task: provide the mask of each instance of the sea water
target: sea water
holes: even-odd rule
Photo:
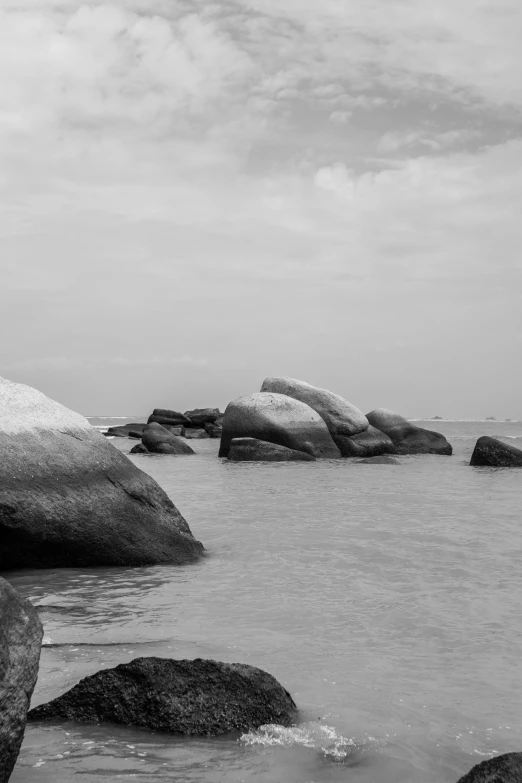
[[[29,725],[11,783],[99,783],[103,781],[245,783],[452,783],[478,761],[497,753],[522,749],[522,470],[468,467],[475,438],[490,433],[522,448],[522,422],[418,422],[444,433],[454,445],[454,456],[397,457],[393,464],[366,464],[355,459],[311,463],[232,463],[217,458],[219,440],[190,441],[197,456],[130,455],[133,462],[156,479],[174,501],[206,548],[206,557],[194,565],[179,567],[108,568],[11,572],[8,577],[17,589],[38,606],[45,630],[39,677],[33,698],[33,706],[60,695],[86,675],[139,656],[200,657],[255,665],[273,674],[292,694],[300,710],[295,727],[266,726],[238,737],[188,739],[121,726],[66,723]],[[136,441],[114,438],[114,446],[127,454]],[[98,427],[125,421],[92,421]]]

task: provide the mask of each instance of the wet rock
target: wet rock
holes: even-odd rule
[[[477,441],[471,458],[470,465],[475,466],[510,467],[522,467],[522,450],[489,436],[482,436]]]
[[[142,443],[138,443],[140,444],[137,444],[131,449],[129,453],[134,454],[148,454],[150,453],[146,446]]]
[[[195,409],[187,411],[184,414],[190,421],[194,427],[202,427],[206,424],[213,424],[222,415],[219,410],[219,408],[204,408],[200,409]]]
[[[193,454],[195,453],[190,446],[178,437],[170,432],[164,427],[157,423],[152,423],[145,428],[142,437],[142,442],[149,452],[154,453],[181,455]]]
[[[0,379],[0,569],[109,566],[129,566],[166,563],[181,564],[197,560],[203,553],[203,547],[192,535],[187,523],[166,494],[150,476],[140,470],[81,416],[67,409],[30,387]]]
[[[223,663],[210,660],[175,660],[150,657],[139,658],[111,669],[107,669],[85,678],[61,697],[30,711],[28,720],[35,721],[64,719],[92,723],[117,723],[184,735],[216,735],[246,731],[270,723],[290,725],[296,713],[296,707],[290,695],[270,674],[249,665]]]
[[[0,767],[0,783],[7,783],[17,759],[24,735],[28,710],[32,693],[37,679],[43,629],[37,613],[33,606],[19,595],[9,583],[0,578]]]
[[[211,436],[203,429],[189,428],[185,428],[185,437],[188,439],[207,439]]]
[[[522,779],[522,753],[518,752],[514,752],[504,754],[488,759],[477,764],[465,775],[458,780],[457,783],[521,783]]]
[[[180,412],[167,409],[154,409],[152,413],[147,420],[147,424],[156,423],[177,426],[191,426],[190,419]]]
[[[385,434],[371,425],[369,425],[367,429],[363,432],[350,437],[340,436],[336,437],[336,442],[341,451],[342,457],[375,457],[384,454],[395,453],[396,449],[391,439]]]
[[[232,461],[315,461],[315,457],[305,452],[295,450],[276,444],[263,441],[253,438],[236,438],[231,441],[230,448],[228,454],[228,459]]]
[[[387,435],[392,440],[397,454],[429,454],[452,455],[452,447],[442,434],[419,427],[413,424],[400,415],[386,409],[380,408],[366,415],[370,424]]]
[[[278,444],[297,451],[303,451],[317,458],[339,458],[340,453],[332,438],[324,421],[319,414],[303,402],[281,394],[263,393],[256,393],[241,397],[230,403],[225,410],[219,456],[227,457],[232,439],[247,437]]]

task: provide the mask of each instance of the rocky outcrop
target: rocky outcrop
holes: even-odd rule
[[[475,466],[508,467],[522,467],[522,450],[489,436],[482,436],[477,441],[471,458],[470,465]]]
[[[392,440],[396,453],[401,454],[429,454],[452,455],[452,447],[443,435],[417,426],[408,421],[400,415],[386,409],[380,408],[367,414],[367,419],[372,426],[384,433]]]
[[[152,453],[180,455],[193,454],[195,453],[189,445],[161,425],[155,422],[148,425],[143,432],[142,437],[142,444]]]
[[[336,441],[343,457],[374,457],[385,454],[395,453],[396,449],[391,439],[385,434],[371,425],[364,431],[350,437],[342,436],[337,436]]]
[[[148,417],[147,424],[154,423],[164,424],[176,426],[191,426],[190,420],[182,413],[167,409],[156,408],[150,416]]]
[[[465,775],[458,780],[457,783],[521,783],[522,779],[522,753],[518,752],[514,752],[504,754],[488,759],[477,764]]]
[[[7,783],[16,761],[23,739],[31,696],[37,679],[43,630],[37,613],[33,606],[19,595],[9,583],[0,578],[0,778],[0,783]]]
[[[227,406],[223,419],[223,431],[219,454],[220,458],[228,456],[231,441],[235,438],[249,437],[281,445],[297,451],[303,451],[317,458],[339,458],[340,453],[332,438],[322,417],[305,403],[282,394],[268,393],[256,393],[238,398]]]
[[[267,392],[283,394],[306,404],[318,413],[325,422],[334,441],[340,450],[342,456],[352,456],[352,452],[345,454],[343,450],[346,438],[365,431],[369,425],[364,413],[340,396],[325,389],[319,388],[302,381],[287,377],[269,377],[262,383],[261,392]]]
[[[82,417],[46,397],[35,389],[0,379],[0,569],[68,567],[87,567],[101,565],[183,564],[195,560],[203,554],[203,546],[194,539],[186,522],[167,495],[152,478],[140,470]]]
[[[190,421],[193,427],[204,427],[205,424],[213,424],[221,415],[219,408],[203,408],[201,409],[195,409],[187,411],[184,414]]]
[[[290,695],[270,674],[249,665],[223,663],[210,660],[174,660],[151,657],[136,659],[129,663],[99,672],[82,680],[67,693],[48,703],[31,710],[27,719],[34,721],[63,719],[92,723],[116,723],[143,727],[159,731],[188,735],[217,735],[254,729],[264,724],[290,725],[296,713],[296,707]]]
[[[301,461],[315,461],[315,457],[305,452],[295,450],[276,444],[263,441],[253,438],[235,438],[231,442],[228,454],[228,459],[232,461]]]

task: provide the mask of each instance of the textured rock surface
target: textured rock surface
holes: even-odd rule
[[[431,454],[452,455],[452,447],[442,434],[419,427],[413,424],[400,415],[386,409],[381,408],[373,411],[366,416],[370,424],[390,437],[398,454]]]
[[[24,734],[28,708],[37,677],[43,631],[37,612],[30,603],[22,598],[9,583],[0,578],[0,783],[7,783],[17,758]]]
[[[161,563],[181,564],[195,560],[202,554],[203,546],[194,539],[186,522],[166,494],[154,480],[140,470],[82,417],[51,400],[32,388],[0,379],[0,569],[110,565],[128,566]]]
[[[522,753],[518,752],[513,752],[500,755],[490,759],[483,761],[472,768],[469,773],[460,778],[457,783],[522,783]]]
[[[191,447],[177,436],[161,425],[157,423],[152,423],[144,429],[142,436],[142,444],[152,453],[171,454],[178,455],[193,454],[195,453]]]
[[[154,409],[152,413],[147,420],[147,424],[154,423],[167,424],[175,426],[183,425],[184,426],[191,426],[190,420],[180,412],[174,411],[167,409]]]
[[[522,450],[489,436],[483,436],[478,439],[473,452],[470,463],[471,466],[515,467],[522,467]]]
[[[323,418],[334,441],[343,454],[342,446],[338,439],[357,434],[367,429],[368,422],[364,414],[357,408],[340,396],[325,389],[319,388],[299,380],[287,377],[269,377],[263,383],[260,391],[284,394],[307,404]]]
[[[279,444],[298,451],[303,451],[317,458],[339,458],[340,453],[332,438],[322,417],[306,404],[285,395],[268,393],[256,393],[238,398],[227,406],[223,419],[223,431],[219,453],[219,457],[227,457],[232,438],[250,437],[265,441]]]
[[[288,726],[294,718],[296,707],[289,693],[269,674],[257,668],[241,664],[230,664],[207,660],[174,660],[151,657],[140,658],[85,678],[64,695],[30,711],[28,719],[32,721],[54,719],[63,719],[97,723],[110,722],[144,727],[177,734],[216,735],[253,729],[270,722]]]
[[[385,434],[371,425],[369,425],[367,429],[363,432],[350,437],[340,436],[336,437],[336,442],[340,450],[343,457],[374,457],[385,454],[395,453],[396,449],[391,439]]]
[[[193,427],[202,427],[206,424],[213,424],[222,415],[219,410],[219,408],[204,408],[200,409],[195,409],[187,411],[183,414],[191,421]]]
[[[236,438],[231,441],[228,457],[230,461],[315,461],[315,458],[309,454],[301,451],[297,451],[280,445],[252,438]]]

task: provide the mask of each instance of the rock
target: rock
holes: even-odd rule
[[[457,783],[521,783],[522,779],[522,753],[518,752],[514,752],[504,754],[488,759],[477,764],[465,775],[458,780]]]
[[[241,397],[230,403],[225,410],[219,456],[227,458],[232,438],[249,437],[281,445],[297,451],[303,451],[319,458],[338,458],[341,454],[332,439],[325,423],[321,416],[304,403],[285,395],[268,393],[257,393]]]
[[[452,447],[443,435],[417,426],[408,421],[400,415],[386,409],[380,408],[366,415],[370,424],[390,437],[398,454],[431,454],[452,455]]]
[[[298,451],[276,444],[252,438],[235,438],[231,442],[228,454],[228,459],[232,461],[315,461],[315,457],[303,451]]]
[[[486,416],[486,421],[496,421],[496,418],[491,416],[487,417]]]
[[[365,431],[368,426],[368,421],[362,412],[342,397],[327,390],[319,388],[302,381],[286,377],[269,377],[262,383],[261,391],[287,395],[306,404],[318,413],[325,422],[332,438],[343,456],[352,456],[351,448],[346,455],[343,451],[345,438]]]
[[[369,427],[363,432],[350,437],[342,436],[337,436],[336,441],[343,457],[373,457],[390,453],[395,453],[396,449],[391,439],[385,434],[369,424]]]
[[[204,429],[186,428],[185,431],[185,437],[188,439],[204,439],[210,437],[208,433]]]
[[[138,443],[140,444],[137,444],[131,449],[129,453],[134,454],[148,454],[150,453],[146,446],[142,443]]]
[[[296,707],[289,693],[268,673],[248,665],[223,663],[210,660],[175,660],[152,657],[143,657],[110,669],[103,670],[82,680],[64,695],[29,712],[28,719],[34,721],[63,719],[92,723],[117,723],[184,735],[217,735],[244,731],[273,723],[290,726],[296,712]]]
[[[205,424],[204,428],[210,438],[221,438],[223,430],[221,425],[215,424]]]
[[[219,408],[203,408],[201,409],[196,409],[184,412],[184,415],[189,419],[193,426],[198,426],[203,427],[206,423],[212,424],[222,415],[219,410]]]
[[[145,428],[142,437],[142,442],[149,452],[153,453],[172,454],[176,455],[191,454],[195,453],[191,447],[178,437],[170,432],[164,427],[157,423],[152,423]]]
[[[133,423],[119,426],[109,427],[107,431],[102,434],[108,437],[134,437],[141,438],[141,434],[146,425],[144,424]],[[135,433],[137,434],[130,434]]]
[[[37,613],[33,606],[21,597],[8,582],[0,578],[0,767],[0,783],[7,783],[16,762],[25,731],[27,714],[31,697],[37,678],[43,632],[42,626]]]
[[[182,425],[191,427],[191,423],[189,419],[181,413],[167,409],[154,409],[152,413],[147,420],[147,424],[153,423],[166,424],[176,426]]]
[[[135,566],[151,564],[181,564],[197,560],[203,553],[203,547],[192,535],[186,522],[167,495],[150,476],[140,470],[81,416],[56,403],[30,387],[0,379],[0,569],[109,566]]]
[[[179,437],[184,437],[185,435],[185,428],[184,426],[162,425],[160,426],[162,426],[170,432],[170,433]]]
[[[489,436],[482,436],[477,441],[471,458],[470,465],[475,466],[510,467],[522,467],[522,450]]]
[[[391,457],[385,455],[381,456],[371,457],[359,460],[358,464],[374,464],[395,465],[399,465],[400,463],[399,461]]]

